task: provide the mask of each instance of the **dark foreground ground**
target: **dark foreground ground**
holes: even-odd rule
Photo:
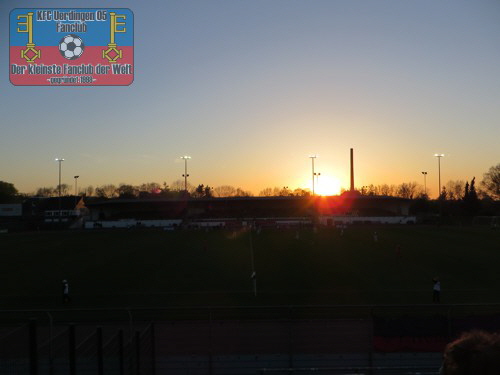
[[[500,326],[500,279],[496,276],[500,257],[500,233],[488,228],[462,227],[349,227],[343,234],[334,228],[248,231],[188,231],[170,232],[147,230],[7,234],[0,237],[0,373],[5,374],[30,373],[30,321],[37,324],[36,366],[38,373],[69,374],[73,360],[78,374],[97,374],[101,363],[108,373],[119,373],[121,364],[125,374],[304,374],[332,374],[363,373],[375,375],[404,374],[437,374],[443,346],[463,331],[475,328],[498,330]],[[432,304],[432,277],[440,277],[443,289],[441,304]],[[72,302],[62,304],[61,279],[69,279]],[[75,329],[74,356],[71,351],[71,326]],[[98,333],[101,328],[103,333],[102,352]]]

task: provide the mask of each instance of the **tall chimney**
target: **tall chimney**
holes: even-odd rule
[[[353,148],[351,148],[350,151],[350,190],[351,192],[355,190],[354,181],[354,167],[353,152]]]

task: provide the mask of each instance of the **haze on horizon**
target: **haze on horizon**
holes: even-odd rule
[[[64,157],[62,182],[72,186],[74,175],[79,175],[78,186],[113,184],[169,183],[182,178],[184,163],[179,156],[190,155],[189,170],[191,185],[230,185],[257,193],[266,187],[283,186],[308,188],[311,180],[311,154],[318,154],[314,167],[324,179],[338,180],[343,188],[349,188],[349,148],[355,148],[356,186],[400,183],[414,181],[423,184],[422,171],[427,171],[427,185],[431,196],[437,194],[437,152],[446,154],[441,163],[441,181],[480,179],[490,167],[499,163],[500,115],[500,3],[495,0],[396,1],[304,0],[153,0],[140,3],[130,0],[86,1],[84,7],[129,8],[134,12],[135,80],[129,87],[15,87],[8,82],[9,12],[15,8],[68,8],[82,3],[53,0],[5,0],[0,3],[1,30],[0,53],[2,99],[1,103],[0,180],[13,183],[20,192],[33,192],[39,187],[58,185],[57,157]]]

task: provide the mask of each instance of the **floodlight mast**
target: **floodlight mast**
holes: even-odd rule
[[[421,172],[424,176],[424,195],[427,196],[426,185],[426,177],[428,172],[427,171],[423,171]]]
[[[315,180],[314,163],[315,158],[317,158],[317,155],[310,155],[309,158],[311,158],[312,164],[312,194],[314,197],[315,193]]]
[[[61,221],[62,217],[62,213],[61,194],[61,166],[62,162],[66,159],[62,158],[55,158],[55,161],[59,163],[59,169],[58,167],[59,173],[58,184],[59,212],[59,224]]]
[[[75,183],[75,196],[79,195],[78,194],[77,184],[77,180],[79,177],[77,174],[75,177],[74,175]]]
[[[187,192],[187,177],[190,175],[187,172],[187,160],[192,158],[190,156],[184,155],[186,156],[182,156],[181,159],[184,159],[185,165],[185,172],[182,176],[184,177],[185,192]]]
[[[433,155],[438,158],[438,180],[439,184],[438,193],[438,199],[441,195],[441,177],[440,166],[440,162],[441,158],[445,156],[444,154],[437,154],[437,153]]]

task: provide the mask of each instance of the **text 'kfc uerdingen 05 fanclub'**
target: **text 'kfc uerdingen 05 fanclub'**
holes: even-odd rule
[[[130,9],[120,8],[116,9],[98,8],[41,8],[35,9],[17,8],[10,11],[10,48],[9,71],[10,82],[14,85],[27,86],[99,86],[103,85],[114,86],[130,85],[134,79],[134,16]]]

